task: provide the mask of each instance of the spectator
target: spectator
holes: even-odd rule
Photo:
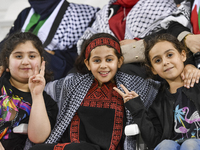
[[[99,8],[95,8],[89,5],[69,3],[65,0],[29,0],[31,7],[25,9],[20,13],[15,21],[13,26],[8,34],[9,35],[19,30],[23,32],[31,31],[39,37],[43,44],[45,48],[47,57],[49,60],[49,64],[47,64],[47,69],[51,69],[54,73],[54,78],[57,79],[66,76],[67,72],[73,67],[75,59],[77,56],[77,51],[76,44],[78,40],[88,26],[90,26],[94,19],[95,19],[95,15]]]

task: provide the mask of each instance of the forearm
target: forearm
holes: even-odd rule
[[[161,141],[162,133],[161,134],[162,130],[160,124],[157,117],[151,118],[148,116],[143,103],[140,99],[139,97],[134,99],[133,99],[124,104],[131,113],[134,121],[138,126],[140,130],[142,137],[144,141],[148,146],[149,148],[153,148]],[[151,121],[154,120],[153,122]],[[152,138],[149,138],[150,137]]]
[[[42,93],[41,95],[36,95],[38,96],[32,95],[32,101],[33,101],[31,110],[30,117],[28,125],[28,136],[30,140],[34,143],[41,143],[45,141],[49,135],[51,131],[51,127],[49,119],[47,113],[43,97]]]

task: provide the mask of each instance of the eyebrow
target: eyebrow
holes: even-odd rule
[[[170,51],[174,51],[174,49],[169,49],[165,51],[164,54],[165,54]],[[159,56],[157,55],[153,57],[152,60],[152,61],[157,57]]]
[[[114,55],[107,55],[104,57],[114,57]],[[101,58],[98,56],[93,56],[95,57],[91,57],[94,58]]]
[[[20,53],[20,54],[25,52],[17,51],[15,52],[13,52],[13,54],[17,54]],[[30,51],[27,53],[36,53],[36,54],[40,52]]]

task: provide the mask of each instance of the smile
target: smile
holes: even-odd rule
[[[168,68],[165,70],[163,71],[165,72],[169,71],[175,67],[171,67],[169,68]]]
[[[108,72],[100,72],[98,73],[102,76],[107,76],[109,74],[109,70]]]
[[[32,68],[21,68],[21,70],[30,70]]]

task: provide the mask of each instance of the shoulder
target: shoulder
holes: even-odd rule
[[[88,12],[91,11],[95,11],[95,12],[99,10],[100,10],[100,8],[85,4],[81,4],[71,3],[69,5],[69,9],[71,9],[75,11],[79,12],[83,10],[88,11]]]

